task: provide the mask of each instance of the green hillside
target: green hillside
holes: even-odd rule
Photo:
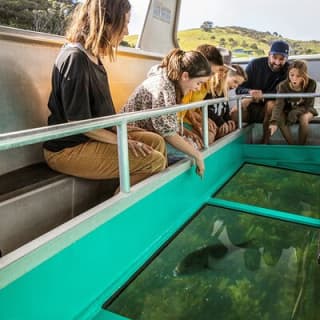
[[[280,39],[287,41],[290,45],[291,50],[290,55],[311,54],[320,53],[320,41],[303,41],[284,38],[275,32],[263,32],[236,26],[222,27],[217,26],[208,31],[205,31],[201,29],[192,29],[180,31],[178,33],[178,40],[180,47],[187,51],[196,48],[199,44],[207,43],[227,48],[233,51],[233,56],[236,57],[262,56],[267,54],[269,49],[269,45],[273,40]],[[137,40],[138,35],[132,35],[125,38],[124,44],[134,47]]]

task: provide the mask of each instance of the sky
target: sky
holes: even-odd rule
[[[314,0],[264,0],[218,0],[182,0],[179,30],[195,28],[199,28],[203,21],[212,21],[214,26],[239,26],[262,31],[276,32],[286,38],[294,40],[320,40],[320,29],[317,25],[319,20],[320,10],[320,1]],[[147,8],[148,0],[130,0],[132,7],[132,15],[129,30],[130,34],[138,34],[142,27],[144,19],[144,14]]]

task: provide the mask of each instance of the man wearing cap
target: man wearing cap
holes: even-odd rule
[[[269,134],[268,127],[273,108],[275,104],[275,100],[261,98],[263,94],[272,93],[276,93],[277,84],[286,79],[288,67],[288,62],[289,46],[284,40],[277,40],[272,43],[268,56],[255,59],[249,62],[246,69],[248,80],[241,85],[237,90],[237,94],[249,94],[252,98],[242,100],[243,121],[250,123],[263,123],[263,136],[262,143],[269,143]],[[236,110],[232,112],[232,118],[237,122],[237,112]]]

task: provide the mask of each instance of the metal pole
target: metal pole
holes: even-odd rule
[[[129,193],[130,191],[130,180],[129,167],[128,146],[128,142],[127,123],[122,123],[119,125],[117,125],[117,132],[118,152],[119,164],[120,186],[120,191],[122,192]]]
[[[202,120],[203,136],[203,140],[204,148],[207,149],[209,145],[208,125],[208,104],[206,104],[202,109]]]
[[[237,98],[237,102],[238,118],[238,128],[241,129],[242,127],[242,111],[241,102],[241,98]]]

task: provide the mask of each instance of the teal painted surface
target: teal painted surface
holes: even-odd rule
[[[94,318],[93,320],[125,320],[129,318],[124,317],[114,313],[102,309]]]
[[[1,320],[30,319],[89,319],[93,317],[100,311],[102,303],[114,293],[166,240],[204,204],[211,195],[242,164],[241,138],[215,152],[213,156],[206,159],[206,172],[205,177],[202,181],[195,173],[194,167],[174,179],[164,186],[149,195],[109,221],[102,224],[89,234],[52,257],[4,288],[0,292],[0,306],[7,306],[1,309]]]
[[[226,200],[213,198],[208,200],[208,204],[221,207],[248,213],[272,218],[282,220],[299,224],[302,224],[310,226],[320,228],[320,219],[311,218],[287,212],[280,211],[268,209],[251,205],[238,203],[239,202],[234,202]]]
[[[320,173],[320,146],[311,146],[277,145],[260,145],[248,144],[243,146],[243,155],[246,161],[259,164],[263,164],[291,169],[300,170],[313,173]]]
[[[296,169],[318,167],[320,151],[319,147],[310,147],[274,146],[242,145],[243,137],[239,139],[221,148],[206,159],[206,170],[205,177],[202,181],[195,173],[195,167],[191,168],[132,206],[106,222],[102,222],[98,227],[79,240],[25,274],[5,287],[0,292],[0,306],[6,306],[1,308],[1,320],[30,319],[92,319],[96,316],[107,316],[104,313],[100,314],[102,304],[120,288],[138,268],[142,266],[151,255],[202,206],[207,203],[213,193],[246,161],[276,165],[284,162],[288,166],[296,166]],[[302,218],[301,223],[319,227],[318,221]],[[219,203],[225,207],[239,210],[238,206],[225,203]],[[271,211],[257,211],[252,213],[273,216]],[[250,211],[248,207],[242,207],[240,210]],[[288,215],[281,217],[286,220]],[[4,274],[0,270],[0,277]]]

